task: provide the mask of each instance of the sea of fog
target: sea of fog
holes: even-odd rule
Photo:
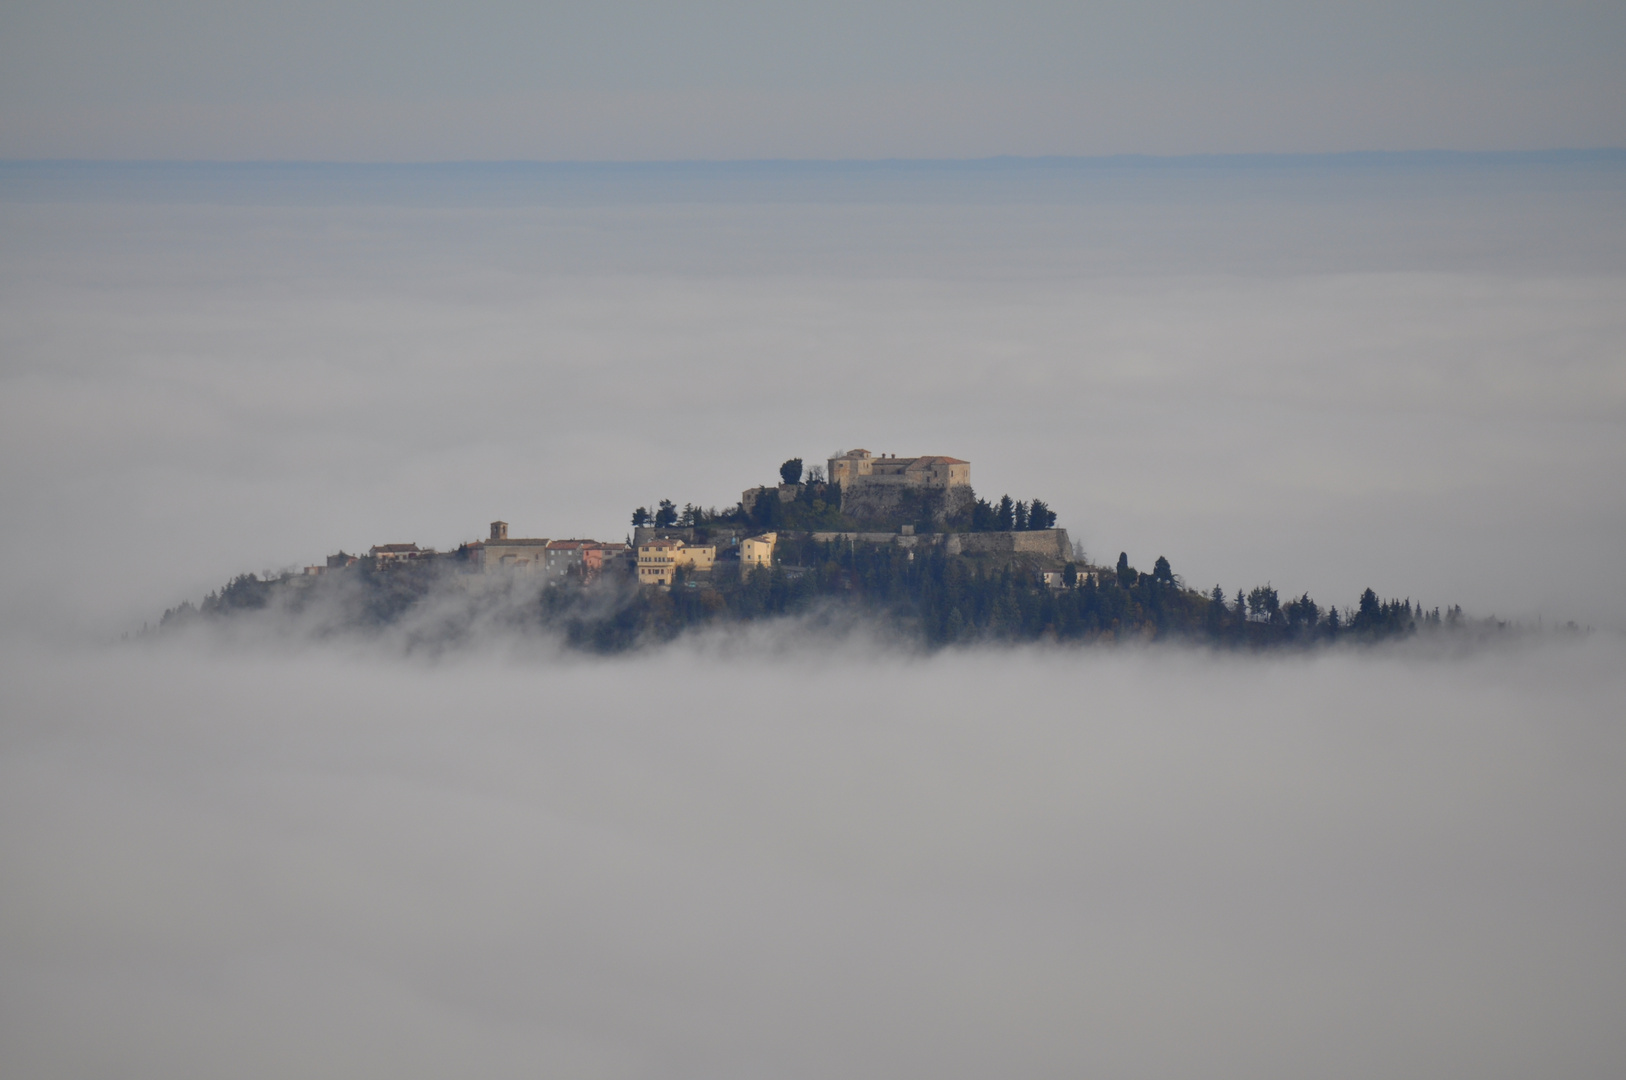
[[[816,463],[837,449],[965,457],[980,493],[1046,500],[1093,557],[1149,567],[1161,554],[1196,588],[1263,585],[1345,606],[1363,590],[1488,615],[1626,628],[1626,497],[1626,156],[1379,158],[885,166],[372,167],[0,165],[0,603],[39,632],[116,635],[243,572],[307,565],[334,551],[407,540],[446,549],[505,519],[517,536],[624,538],[632,509],[661,499],[727,507],[792,456]]]
[[[1491,1078],[1614,1076],[1626,1062],[1626,787],[1626,648],[1614,637],[1440,657],[1393,651],[1269,657],[1214,656],[1171,649],[970,651],[911,657],[864,638],[802,637],[785,626],[610,661],[519,649],[427,662],[339,646],[252,651],[170,641],[81,653],[8,652],[0,677],[0,1051],[7,1076],[82,1078],[803,1077]]]
[[[0,1075],[32,1077],[706,1077],[1589,1078],[1626,1073],[1626,724],[1626,491],[1626,163],[1617,155],[814,166],[436,167],[0,165],[0,1002]],[[1527,626],[1479,643],[1243,656],[1166,647],[907,650],[871,625],[758,624],[609,659],[562,652],[545,637],[481,633],[450,653],[276,631],[142,636],[139,627],[241,572],[281,570],[388,541],[450,547],[504,518],[514,535],[624,537],[631,508],[661,499],[726,506],[791,458],[853,448],[966,457],[979,493],[1045,498],[1094,559],[1169,560],[1194,587],[1270,585],[1344,607],[1364,588]],[[1594,634],[1542,633],[1572,619]]]

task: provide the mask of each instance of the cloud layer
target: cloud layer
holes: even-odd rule
[[[1618,162],[1194,166],[578,172],[0,168],[0,1073],[34,1077],[793,1076],[1588,1077],[1622,1073],[1626,984],[1621,636],[1445,657],[1395,651],[1226,659],[1167,650],[897,652],[884,641],[763,625],[616,660],[557,656],[544,641],[497,634],[451,657],[330,642],[189,639],[91,647],[232,576],[390,540],[453,545],[502,516],[521,534],[621,536],[630,508],[663,497],[726,504],[789,458],[850,446],[966,456],[983,492],[1046,497],[1094,554],[1167,555],[1196,585],[1275,586],[1346,605],[1365,584],[1426,603],[1620,625],[1626,412],[1626,211]]]
[[[1626,995],[1618,913],[1624,902],[1620,641],[1425,663],[1396,653],[1246,662],[1172,653],[954,653],[913,661],[864,644],[783,638],[718,652],[695,646],[609,663],[532,657],[416,666],[359,655],[198,653],[185,646],[57,656],[8,653],[0,686],[0,859],[0,1053],[13,1073],[32,1076],[519,1076],[1138,1075],[1167,1077],[1580,1077],[1612,1074],[1626,1057],[1618,1020]]]
[[[309,563],[334,550],[395,541],[454,546],[502,517],[524,535],[623,537],[631,509],[663,497],[726,506],[792,455],[817,460],[839,446],[967,457],[979,491],[1045,498],[1093,554],[1149,564],[1160,553],[1200,588],[1263,584],[1345,606],[1364,588],[1486,614],[1619,625],[1626,598],[1618,477],[1626,470],[1626,213],[1619,164],[955,170],[634,171],[630,173],[249,171],[59,173],[43,187],[15,168],[1,209],[4,369],[5,596],[31,623],[124,630],[241,572]]]

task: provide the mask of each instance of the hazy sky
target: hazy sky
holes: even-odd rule
[[[814,158],[1414,149],[1534,149],[1626,144],[1626,6],[1612,0],[1312,0],[1288,0],[930,3],[920,0],[762,4],[723,0],[575,4],[476,1],[457,5],[349,0],[263,2],[21,0],[0,7],[0,158],[163,158],[348,160]]]

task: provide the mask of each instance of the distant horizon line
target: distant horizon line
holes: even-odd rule
[[[282,158],[225,159],[199,158],[0,158],[0,168],[276,168],[299,169],[342,168],[376,170],[401,169],[456,169],[460,168],[566,170],[716,169],[735,170],[817,169],[822,170],[899,168],[924,170],[949,168],[1188,167],[1251,165],[1383,164],[1400,165],[1463,164],[1626,163],[1626,146],[1535,150],[1378,150],[1164,154],[1128,153],[1096,155],[993,155],[977,157],[797,158],[543,159],[466,159],[382,161]]]

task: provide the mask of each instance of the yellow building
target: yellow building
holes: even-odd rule
[[[760,535],[742,540],[740,546],[740,559],[742,572],[752,567],[768,567],[772,565],[772,559],[777,537],[776,532],[768,532]]]
[[[675,539],[655,539],[639,545],[637,556],[638,581],[646,585],[671,585],[676,570],[682,566],[697,571],[711,571],[714,565],[716,549],[711,545],[687,545],[684,541]]]

